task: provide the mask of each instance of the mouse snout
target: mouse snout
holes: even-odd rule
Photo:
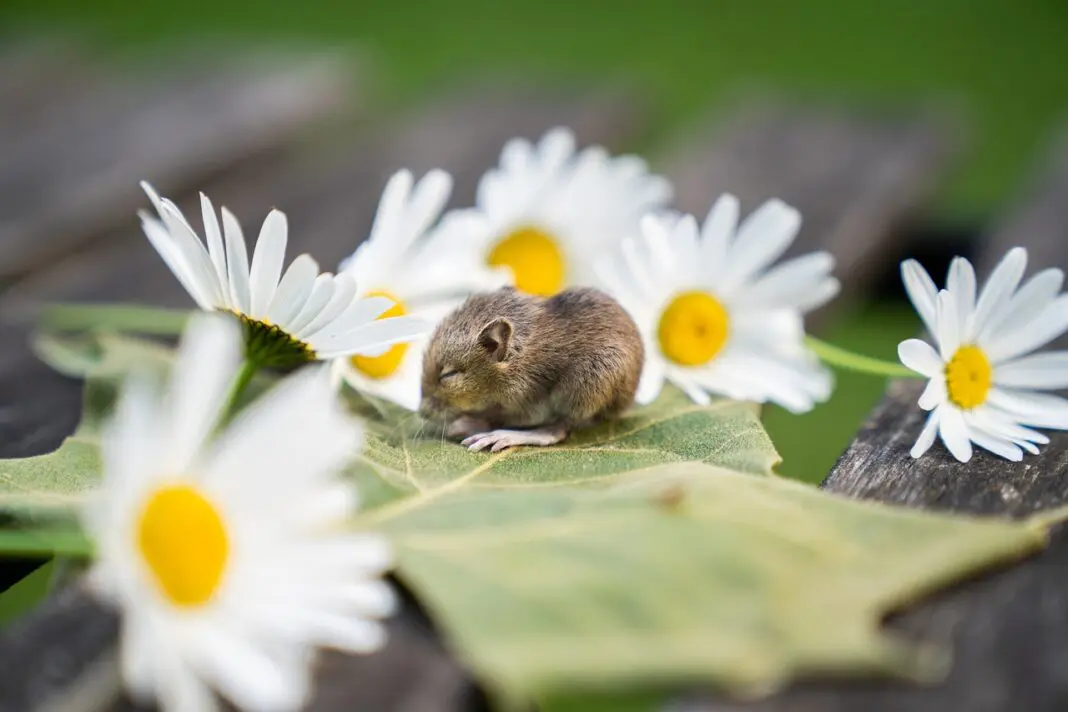
[[[442,405],[437,399],[432,396],[424,394],[421,399],[418,411],[420,416],[426,419],[432,419],[441,415],[444,409]]]

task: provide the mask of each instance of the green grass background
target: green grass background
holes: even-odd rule
[[[206,4],[108,0],[7,0],[0,4],[0,29],[10,35],[38,30],[90,30],[116,50],[136,50],[191,38],[224,36],[240,42],[283,41],[353,44],[374,59],[375,104],[385,113],[414,100],[443,80],[478,74],[487,68],[520,71],[543,78],[585,78],[592,82],[624,79],[647,91],[657,111],[648,144],[652,150],[675,130],[703,116],[739,87],[756,85],[793,93],[890,104],[931,100],[948,101],[967,114],[974,128],[973,151],[936,201],[933,218],[953,223],[981,222],[1002,207],[1068,110],[1068,4],[1057,0],[814,0],[609,2],[472,0],[375,2],[244,0]],[[769,407],[765,421],[785,460],[782,473],[811,481],[820,481],[885,386],[879,379],[843,373],[831,402],[800,418]],[[901,302],[854,306],[823,335],[841,345],[891,359],[897,342],[918,330],[916,321]],[[34,602],[47,580],[46,571],[0,598],[0,622]],[[551,704],[557,712],[589,708],[583,700]],[[604,709],[646,709],[648,702],[636,700]]]

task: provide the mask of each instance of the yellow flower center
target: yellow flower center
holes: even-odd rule
[[[371,357],[355,355],[350,358],[351,365],[365,375],[374,379],[384,379],[393,375],[399,367],[409,347],[407,343],[394,344],[388,351],[379,356]],[[381,296],[389,298],[396,303],[377,318],[381,319],[402,316],[408,313],[403,303],[385,291],[372,291],[366,296]]]
[[[662,313],[658,327],[658,337],[661,351],[668,358],[678,364],[686,366],[695,366],[709,362],[719,353],[728,340],[730,323],[729,314],[720,301],[706,292],[692,291],[677,295]]]
[[[506,266],[512,271],[517,289],[535,295],[550,296],[560,291],[564,287],[566,267],[564,256],[555,239],[547,233],[537,228],[528,226],[517,229],[502,238],[489,253],[487,261],[490,266]]]
[[[959,348],[944,368],[949,399],[961,409],[970,409],[982,404],[985,400],[992,384],[992,368],[986,356],[978,346],[968,345]]]
[[[153,493],[141,514],[136,533],[141,554],[160,588],[173,605],[181,607],[196,607],[207,603],[215,594],[223,577],[229,555],[229,541],[222,517],[214,505],[191,485],[170,485],[162,488]]]

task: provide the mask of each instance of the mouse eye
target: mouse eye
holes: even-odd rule
[[[461,372],[457,369],[453,368],[447,368],[443,369],[439,375],[439,379],[443,381],[453,377],[459,374]]]

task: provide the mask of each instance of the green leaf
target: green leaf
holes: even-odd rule
[[[886,673],[920,678],[941,672],[938,657],[879,632],[878,623],[887,612],[974,571],[1036,551],[1045,543],[1045,529],[1033,525],[935,515],[842,499],[785,479],[756,477],[693,462],[655,466],[584,484],[576,481],[451,483],[365,517],[391,534],[400,551],[400,572],[476,670],[508,691],[534,695],[568,688],[707,681],[744,694],[775,689],[802,671]]]
[[[501,698],[551,698],[554,694],[707,683],[745,694],[772,691],[802,673],[890,674],[925,680],[944,672],[947,652],[900,641],[879,630],[885,614],[937,588],[1042,548],[1049,519],[1022,523],[936,515],[848,500],[770,474],[778,458],[752,406],[724,400],[700,407],[670,389],[657,402],[618,421],[573,434],[563,445],[549,448],[521,448],[493,455],[468,452],[394,406],[348,393],[352,408],[364,416],[368,434],[364,450],[347,471],[359,485],[365,509],[353,526],[384,529],[397,544],[400,577],[423,601],[456,650]],[[121,372],[136,363],[167,364],[165,348],[113,335],[71,336],[53,333],[39,341],[41,355],[66,372],[88,375],[86,414],[78,434],[51,456],[24,461],[0,462],[0,485],[18,492],[0,490],[0,507],[17,516],[20,510],[71,507],[100,474],[95,433]]]

